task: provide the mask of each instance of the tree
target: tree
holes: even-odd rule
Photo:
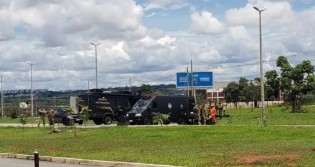
[[[247,102],[248,100],[246,97],[247,92],[246,91],[246,90],[248,86],[248,80],[246,78],[242,77],[240,77],[238,87],[239,85],[239,90],[240,92],[239,97],[239,101],[243,101]]]
[[[247,102],[252,101],[254,101],[254,106],[255,108],[259,106],[257,105],[259,100],[260,100],[260,87],[257,83],[255,84],[252,82],[250,82],[247,87],[245,87],[243,91],[244,91],[244,94]]]
[[[229,83],[225,89],[223,91],[225,95],[225,99],[227,103],[231,102],[234,103],[234,104],[237,109],[237,103],[239,100],[240,92],[239,88],[239,84],[233,81],[234,82]]]
[[[280,83],[277,72],[274,70],[270,70],[272,71],[267,71],[265,74],[266,79],[267,79],[265,84],[266,96],[267,99],[277,99],[281,98],[279,96]]]
[[[142,84],[140,88],[139,89],[140,92],[142,93],[149,94],[153,93],[152,87],[150,85],[146,84]]]
[[[259,87],[260,87],[259,83],[260,79],[258,78],[255,79],[255,84],[251,81],[250,83],[246,78],[242,77],[240,77],[238,84],[237,82],[233,82],[229,83],[225,89],[223,91],[225,95],[225,98],[227,102],[233,102],[237,109],[237,102],[245,102],[247,103],[251,101],[255,101],[254,102],[255,107],[257,107],[257,103],[259,99],[260,95],[260,91]]]
[[[303,96],[312,91],[315,89],[315,87],[314,66],[312,66],[311,62],[307,60],[308,61],[303,61],[302,63],[298,64],[294,67],[291,66],[288,61],[286,57],[282,56],[279,56],[277,60],[277,67],[280,67],[281,72],[280,83],[280,89],[282,92],[285,98],[285,100],[289,102],[292,108],[292,112],[300,112],[301,110],[301,103],[299,102]]]
[[[83,106],[81,109],[81,110],[80,114],[83,120],[85,125],[86,125],[86,124],[89,119],[89,112],[88,114],[89,109],[88,106]]]

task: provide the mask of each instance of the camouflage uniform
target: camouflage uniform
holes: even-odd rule
[[[210,103],[208,102],[207,101],[205,105],[204,103],[203,113],[202,114],[203,120],[203,124],[206,124],[208,117],[209,119],[209,115]]]
[[[45,123],[46,111],[43,109],[39,109],[38,113],[39,115],[38,127],[39,127],[41,123],[42,123],[45,128]]]
[[[224,102],[219,102],[218,109],[220,117],[221,116],[225,116],[224,106],[228,105]]]
[[[196,104],[194,107],[195,118],[195,122],[196,120],[199,125],[201,124],[201,115],[202,105],[200,104]]]
[[[48,121],[49,121],[49,125],[54,125],[54,113],[53,109],[48,109],[47,113]]]

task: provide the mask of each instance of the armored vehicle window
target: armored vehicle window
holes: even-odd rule
[[[133,109],[142,108],[146,107],[148,104],[150,100],[148,99],[146,100],[142,100],[136,101],[138,102],[134,105]]]

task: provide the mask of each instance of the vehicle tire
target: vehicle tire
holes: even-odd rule
[[[177,122],[179,125],[183,125],[185,122],[184,118],[179,118]]]
[[[63,125],[68,126],[73,125],[71,124],[72,122],[70,121],[72,120],[66,117],[63,117],[62,120]]]
[[[105,115],[104,122],[105,125],[110,125],[112,122],[112,117],[108,115],[106,117]]]
[[[103,122],[103,120],[99,118],[97,119],[93,119],[93,122],[97,125],[101,125]]]
[[[169,125],[170,123],[170,121],[168,120],[164,122],[165,125]]]
[[[151,118],[147,116],[147,117],[144,118],[143,121],[145,125],[151,125],[152,123],[152,122]]]
[[[77,124],[82,125],[83,124],[83,120],[81,120],[77,122],[79,123]]]

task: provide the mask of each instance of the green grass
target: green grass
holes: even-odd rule
[[[267,125],[315,125],[315,106],[307,106],[305,107],[308,112],[300,113],[291,113],[291,112],[290,108],[282,107],[270,107],[265,109]],[[257,125],[261,117],[262,109],[260,108],[255,108],[251,109],[232,109],[226,110],[226,114],[229,114],[231,117],[229,122],[228,119],[221,119],[223,120],[218,119],[218,123],[224,125],[231,123],[231,120],[233,125]]]
[[[3,117],[5,118],[0,118],[0,123],[11,123],[15,124],[16,123],[20,123],[19,120],[19,118],[11,119],[13,118],[7,117]],[[31,118],[32,117],[27,117],[26,120],[27,120],[27,124],[31,124],[38,123],[39,118],[35,117]],[[48,121],[46,118],[47,122],[48,122]]]
[[[280,107],[270,108],[266,108],[267,126],[259,126],[257,119],[260,117],[261,109],[245,109],[227,110],[226,113],[232,116],[230,121],[226,118],[219,120],[217,125],[213,126],[174,126],[138,127],[110,127],[94,129],[77,129],[78,137],[75,138],[71,128],[61,128],[62,132],[57,134],[46,134],[51,130],[48,128],[16,128],[10,127],[4,128],[0,128],[0,152],[12,153],[33,154],[34,149],[39,151],[40,155],[58,156],[102,160],[136,162],[197,167],[212,166],[306,166],[312,167],[315,163],[315,126],[274,126],[277,125],[315,125],[315,107],[311,106],[308,113],[290,113],[290,111]],[[243,159],[250,156],[267,156],[267,158],[261,158],[249,164],[245,163]],[[293,155],[295,158],[288,158],[287,155]],[[275,158],[270,158],[270,156],[275,156]]]
[[[290,127],[268,126],[261,129],[257,126],[193,126],[159,127],[140,127],[136,128],[126,127],[115,127],[95,129],[78,129],[78,137],[76,139],[70,129],[62,129],[64,132],[57,134],[45,134],[51,129],[47,128],[16,128],[0,128],[1,137],[0,142],[0,152],[30,154],[35,150],[39,151],[40,155],[71,157],[87,159],[110,160],[175,165],[188,166],[235,166],[239,165],[238,159],[246,156],[269,155],[282,155],[293,154],[298,156],[298,159],[278,159],[264,160],[251,165],[272,165],[285,166],[290,163],[291,164],[306,166],[313,166],[315,163],[315,152],[311,150],[315,148],[315,127]]]

